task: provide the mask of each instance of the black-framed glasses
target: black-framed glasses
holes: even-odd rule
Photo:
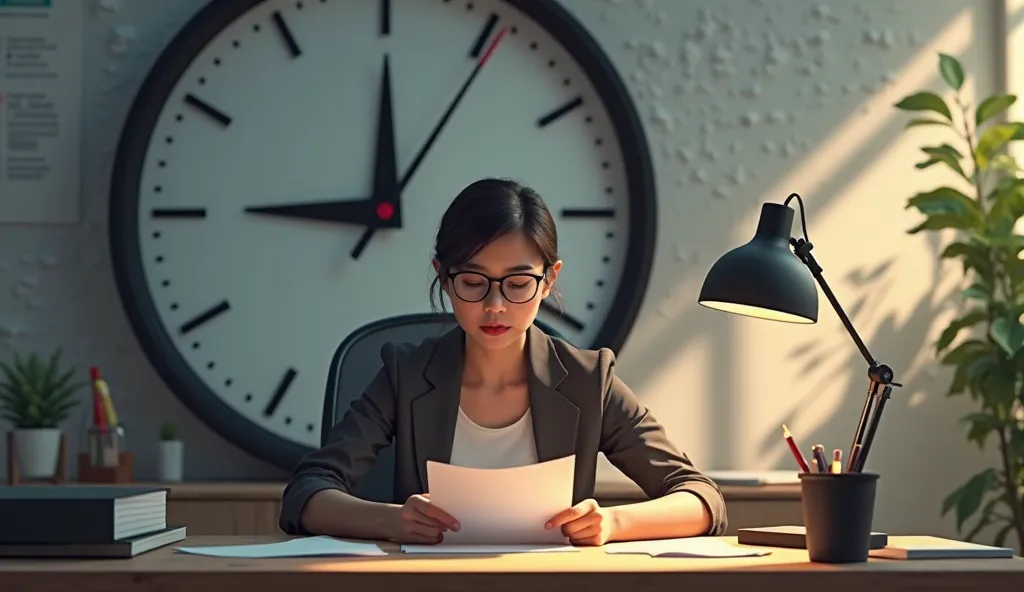
[[[450,274],[449,278],[456,296],[464,301],[472,303],[479,302],[485,299],[490,291],[492,283],[497,282],[506,301],[511,303],[520,304],[528,302],[534,298],[538,292],[540,283],[544,278],[543,274],[516,273],[497,278],[492,278],[482,273],[470,271],[461,271]]]

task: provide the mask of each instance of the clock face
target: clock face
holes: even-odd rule
[[[576,346],[620,348],[637,313],[647,282],[655,237],[653,181],[642,131],[621,83],[595,43],[561,7],[549,2],[410,0],[213,1],[190,22],[159,58],[137,97],[119,146],[111,200],[111,241],[118,283],[129,318],[151,361],[178,396],[215,430],[261,458],[286,468],[320,442],[320,422],[328,364],[339,343],[358,327],[383,318],[429,310],[430,255],[443,210],[463,187],[484,176],[511,177],[539,190],[556,218],[563,269],[557,286],[563,295],[561,311],[545,306],[539,316]],[[382,136],[393,137],[394,183],[380,182],[378,147]],[[385,86],[390,100],[391,128],[378,133]]]

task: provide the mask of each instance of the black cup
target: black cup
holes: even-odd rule
[[[806,542],[810,560],[814,562],[831,563],[866,562],[868,557],[878,474],[874,473],[853,472],[849,473],[800,473]]]

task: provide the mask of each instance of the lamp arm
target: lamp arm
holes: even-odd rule
[[[865,343],[858,333],[830,287],[824,278],[821,267],[811,253],[813,246],[807,238],[807,229],[802,200],[798,194],[792,193],[783,204],[788,206],[790,200],[796,198],[800,206],[801,221],[804,235],[803,239],[790,238],[790,243],[793,247],[796,255],[809,269],[812,275],[821,288],[869,367],[868,375],[871,380],[881,384],[891,384],[895,386],[903,386],[898,383],[893,382],[894,374],[892,369],[887,365],[879,363],[870,353]]]

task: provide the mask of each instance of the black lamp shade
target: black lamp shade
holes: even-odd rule
[[[726,253],[716,261],[707,274],[697,302],[705,307],[748,316],[793,323],[814,323],[817,319],[817,287],[809,270],[792,251],[789,243],[795,211],[786,205],[766,203],[762,208],[756,232],[751,241]]]

